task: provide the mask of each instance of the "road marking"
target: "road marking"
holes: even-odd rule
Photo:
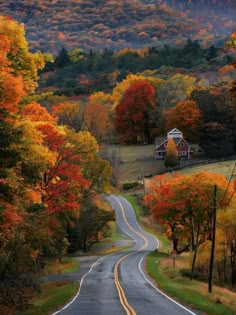
[[[119,281],[118,270],[118,268],[121,262],[127,257],[133,253],[130,253],[120,258],[116,263],[114,269],[114,274],[115,282],[118,292],[118,293],[120,300],[121,305],[123,306],[125,310],[127,315],[136,315],[136,313],[132,307],[130,305],[127,300],[126,296],[122,287]]]
[[[141,267],[142,262],[144,258],[147,255],[145,254],[141,259],[139,263],[139,267],[140,271],[142,274],[145,280],[158,292],[177,305],[186,311],[193,315],[198,315],[187,308],[180,304],[176,301],[157,288],[146,276]]]
[[[146,246],[147,248],[148,243],[147,239],[140,233],[133,229],[133,228],[129,223],[126,218],[124,211],[124,209],[118,198],[115,195],[114,197],[119,205],[122,213],[123,218],[126,224],[132,231],[143,239],[145,243],[140,249],[134,252],[128,254],[120,258],[116,263],[114,267],[114,273],[115,283],[118,291],[119,299],[120,297],[120,302],[124,308],[126,312],[127,315],[136,315],[136,313],[129,303],[128,302],[126,296],[122,287],[119,280],[118,270],[119,266],[123,260],[124,260],[129,256],[135,253],[136,252],[142,251]],[[129,235],[129,236],[133,237],[130,235]]]
[[[142,262],[144,258],[147,254],[146,254],[140,259],[139,264],[139,269],[145,280],[158,292],[177,305],[186,311],[193,315],[197,315],[196,314],[173,299],[157,288],[146,276],[141,267]],[[129,224],[126,219],[125,214],[124,216],[124,211],[123,207],[119,201],[119,199],[118,202],[120,205],[122,212],[124,218],[129,227],[137,234],[141,236],[146,240],[146,245],[139,250],[137,251],[140,251],[145,247],[149,244],[148,243],[147,239],[138,232],[133,229]],[[133,212],[133,214],[134,212],[133,208],[129,202],[124,198],[124,199],[129,205]],[[134,214],[136,223],[139,225],[136,219],[136,218],[135,214]],[[155,237],[158,245],[159,243],[159,242],[157,238]],[[144,232],[148,234],[145,230]],[[118,199],[116,196],[115,198]],[[151,233],[150,235],[152,236]]]
[[[84,280],[87,276],[92,270],[95,265],[101,260],[105,257],[116,254],[114,253],[112,253],[105,256],[101,257],[93,263],[87,273],[85,273],[80,282],[78,291],[72,300],[68,303],[62,308],[52,314],[52,315],[56,315],[60,313],[69,307],[76,299],[80,294],[80,293],[82,286]],[[122,296],[123,297],[127,304],[129,304],[128,303],[123,290],[121,286],[120,286],[119,279],[117,284],[116,282],[116,286],[119,286],[118,295],[119,293],[120,300]],[[128,312],[127,314],[130,315],[136,315],[136,312],[132,313],[131,310],[133,310],[131,306],[129,306],[128,309],[131,313]],[[118,275],[118,264],[117,266],[117,277]],[[122,303],[123,307],[125,306]],[[127,310],[127,307],[124,308]],[[128,233],[124,231],[126,234]],[[127,256],[126,254],[125,258]],[[119,285],[118,284],[119,282]]]
[[[89,270],[88,271],[81,279],[79,288],[77,293],[71,301],[62,308],[59,310],[53,313],[52,315],[54,315],[58,314],[62,311],[69,307],[75,300],[79,295],[81,290],[82,285],[85,278],[92,270],[95,265],[106,256],[102,256],[104,257],[101,257],[93,263]]]

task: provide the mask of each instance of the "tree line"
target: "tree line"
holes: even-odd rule
[[[95,138],[87,131],[75,130],[64,124],[59,124],[59,116],[55,113],[50,113],[35,100],[33,95],[37,85],[36,81],[38,69],[43,69],[45,63],[44,56],[40,53],[31,53],[28,48],[23,26],[9,17],[0,17],[0,26],[1,30],[0,43],[0,190],[0,306],[20,308],[26,307],[30,289],[31,293],[36,287],[36,276],[45,266],[49,261],[60,258],[68,252],[80,249],[86,251],[92,243],[98,241],[104,231],[109,229],[108,222],[114,220],[114,213],[104,203],[98,194],[109,190],[111,170],[110,164],[99,156],[99,146]]]
[[[193,68],[202,65],[206,66],[204,71],[217,64],[218,68],[230,63],[233,60],[231,54],[222,54],[221,49],[212,45],[204,49],[196,40],[189,39],[185,42],[175,46],[165,45],[162,47],[151,46],[147,48],[139,49],[123,49],[117,52],[111,50],[105,49],[101,52],[92,50],[86,51],[76,48],[69,51],[64,47],[54,58],[54,62],[47,62],[43,71],[54,71],[48,75],[45,80],[42,75],[41,87],[52,86],[57,87],[57,94],[70,96],[73,95],[90,94],[95,91],[102,90],[107,92],[111,90],[114,86],[112,79],[118,82],[122,81],[129,73],[138,73],[147,70],[156,70],[162,67],[171,67],[179,69],[178,72],[186,73]],[[89,79],[90,84],[83,84],[79,78],[85,74]],[[93,82],[92,78],[96,74],[97,79]],[[212,63],[213,59],[218,61]]]

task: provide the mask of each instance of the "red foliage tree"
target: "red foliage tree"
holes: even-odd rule
[[[155,107],[154,97],[155,91],[153,87],[149,82],[145,81],[141,81],[133,83],[127,90],[121,102],[115,109],[115,126],[118,133],[122,141],[127,143],[148,142],[150,137],[149,134],[149,126],[150,116],[152,111]]]
[[[213,196],[213,187],[216,183],[218,187],[218,200],[217,207],[222,209],[228,206],[233,189],[233,185],[230,185],[226,195],[224,195],[228,183],[225,177],[221,175],[204,172],[190,175],[183,175],[172,178],[156,176],[151,182],[149,192],[146,196],[145,200],[152,211],[155,218],[166,227],[166,234],[173,243],[173,248],[178,254],[193,247],[193,249],[198,245],[204,242],[210,237],[213,212],[212,207],[213,202],[211,196]]]

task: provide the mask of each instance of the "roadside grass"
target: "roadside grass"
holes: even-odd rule
[[[52,262],[52,263],[47,265],[43,271],[43,275],[52,274],[69,273],[77,271],[79,268],[79,261],[72,257],[63,257],[61,261],[57,260]]]
[[[30,302],[33,306],[27,310],[22,312],[18,312],[17,315],[45,315],[50,314],[61,306],[65,305],[76,293],[78,289],[78,284],[74,283],[70,283],[65,281],[63,282],[47,282],[43,283],[41,289],[41,293],[33,298]]]
[[[137,203],[137,196],[134,196],[127,193],[120,193],[121,196],[128,200],[128,201],[132,206],[134,210],[137,220],[140,221],[141,216],[145,215],[144,214],[142,206]]]
[[[129,237],[124,234],[120,229],[117,224],[116,221],[112,221],[114,222],[110,222],[111,233],[111,237],[110,240],[112,241],[125,240]]]
[[[132,206],[134,210],[137,220],[144,230],[153,235],[157,237],[160,242],[160,244],[159,248],[163,248],[161,249],[165,252],[168,252],[170,247],[170,243],[167,238],[163,235],[163,230],[160,225],[153,221],[152,215],[146,215],[144,211],[142,206],[137,202],[137,197],[140,198],[140,195],[136,194],[138,193],[136,191],[135,195],[130,195],[127,193],[121,193],[121,194]],[[141,194],[142,196],[142,191]]]
[[[209,315],[231,315],[236,314],[236,293],[221,287],[213,286],[213,294],[209,294],[207,284],[199,281],[193,280],[192,281],[188,278],[181,275],[181,270],[188,265],[187,257],[177,257],[175,261],[175,269],[173,265],[173,258],[165,253],[158,252],[158,254],[152,253],[147,256],[146,266],[148,274],[156,281],[158,287],[170,296],[176,298],[179,302],[184,303],[195,309],[202,311]]]
[[[29,301],[30,309],[23,311],[17,313],[17,315],[46,315],[52,313],[54,310],[63,305],[73,297],[76,293],[78,289],[79,284],[66,281],[54,281],[52,282],[46,281],[41,283],[40,287],[40,291],[35,293],[31,300]],[[74,272],[79,269],[79,262],[75,258],[69,257],[63,257],[61,261],[57,260],[46,266],[44,272],[43,270],[43,275],[56,274],[66,274]]]
[[[193,308],[201,311],[209,315],[231,315],[236,314],[236,293],[225,288],[213,286],[213,294],[208,294],[208,286],[206,283],[195,280],[191,280],[187,277],[182,276],[181,271],[189,268],[189,258],[187,254],[179,256],[175,259],[175,269],[173,263],[173,257],[169,255],[170,243],[162,233],[161,235],[158,225],[153,224],[150,220],[149,223],[143,220],[143,211],[141,206],[137,202],[137,195],[135,192],[133,196],[124,193],[121,195],[130,202],[133,207],[138,220],[145,230],[156,236],[161,242],[161,247],[158,251],[158,253],[151,253],[147,256],[146,267],[147,272],[156,283],[158,288],[181,303],[188,305]]]
[[[100,242],[93,244],[90,250],[90,253],[103,256],[109,254],[121,251],[122,250],[128,249],[132,247],[133,245],[132,243],[126,244],[126,241],[130,241],[131,240],[129,236],[125,235],[120,229],[117,224],[116,221],[109,223],[111,230],[111,235],[101,240]]]

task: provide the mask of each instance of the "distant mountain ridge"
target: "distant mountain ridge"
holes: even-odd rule
[[[181,0],[176,1],[172,0],[101,0],[97,1],[91,0],[46,0],[42,1],[34,0],[11,0],[0,3],[1,14],[11,16],[20,22],[25,24],[27,41],[28,40],[32,50],[50,51],[56,54],[63,46],[70,50],[76,47],[86,50],[94,49],[99,50],[106,48],[115,50],[119,50],[123,48],[137,48],[147,46],[180,43],[188,38],[211,43],[221,39],[223,35],[228,35],[236,26],[236,18],[234,21],[229,17],[219,18],[216,16],[208,22],[206,17],[200,18],[200,16],[194,17],[190,9],[197,5],[197,1]],[[199,0],[203,9],[204,3],[209,3],[215,0]],[[230,8],[230,2],[229,2],[226,8]],[[175,10],[182,8],[183,12]]]
[[[227,15],[232,17],[235,16],[236,12],[236,4],[235,0],[181,0],[140,0],[145,4],[160,4],[158,5],[165,3],[169,6],[176,9],[181,11],[186,10],[191,10],[193,15],[199,16],[200,15],[208,13],[211,14],[214,12],[220,13],[225,16]]]

